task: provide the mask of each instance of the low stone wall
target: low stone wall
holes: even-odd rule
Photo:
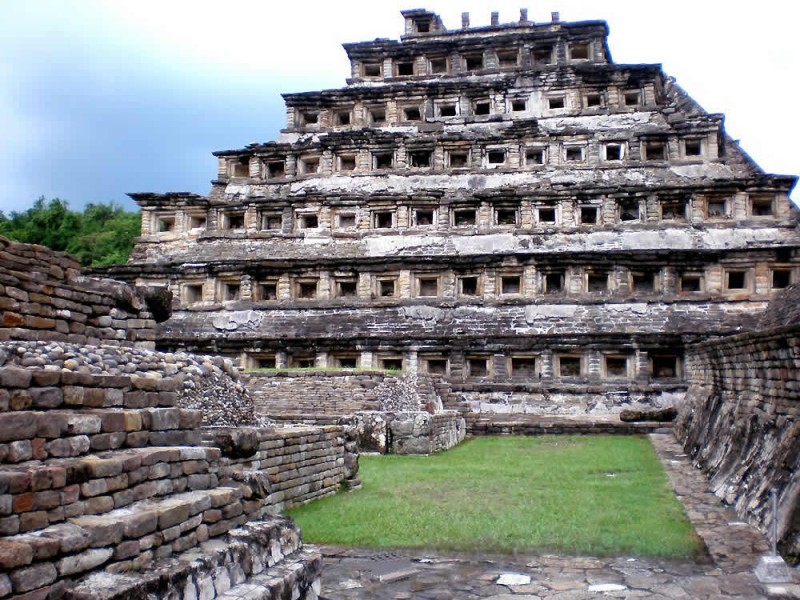
[[[779,536],[782,552],[800,558],[800,391],[800,325],[794,325],[722,338],[688,347],[686,362],[690,385],[685,403],[680,405],[674,432],[696,464],[709,473],[711,488],[716,495],[735,507],[739,514],[767,531],[771,517],[769,494],[775,489],[779,496]],[[800,305],[796,292],[792,306]]]
[[[356,444],[347,428],[340,426],[294,426],[273,429],[231,428],[213,428],[204,431],[204,443],[221,449],[223,455],[220,461],[220,483],[226,485],[245,482],[255,496],[263,498],[271,509],[279,511],[335,493],[343,487],[351,489],[359,485],[356,475],[358,471],[358,456]]]
[[[280,415],[288,423],[302,423],[323,426],[337,424],[345,426],[349,443],[353,444],[353,451],[406,454],[430,454],[446,450],[463,441],[467,431],[466,422],[462,413],[447,410],[434,413],[423,411],[405,411],[395,412],[373,411],[362,411],[340,417],[326,416]]]
[[[154,329],[155,323],[142,295],[126,284],[113,280],[81,276],[79,263],[67,254],[36,245],[19,243],[0,237],[0,333],[0,340],[66,341],[77,344],[97,344],[101,342],[119,345],[153,348],[155,337]]]
[[[550,416],[517,414],[505,415],[469,413],[465,415],[468,436],[498,435],[642,435],[654,432],[670,432],[673,423],[647,421],[625,422],[614,416],[596,417],[589,419],[579,416]]]
[[[589,417],[615,415],[625,410],[650,410],[670,407],[683,400],[687,384],[654,387],[633,390],[611,386],[576,386],[574,390],[563,387],[556,388],[510,384],[488,386],[451,384],[448,397],[445,403],[446,407],[468,413],[504,415],[512,414],[550,416],[585,415]]]
[[[466,433],[465,419],[458,413],[454,411],[445,411],[434,414],[421,411],[395,413],[388,424],[391,435],[391,451],[396,454],[431,454],[449,449],[464,440]]]
[[[327,415],[340,416],[362,411],[399,410],[416,410],[426,406],[436,407],[440,403],[429,378],[423,375],[414,376],[376,371],[344,370],[338,371],[294,370],[288,371],[251,372],[242,375],[247,387],[254,397],[256,412],[269,417],[287,414],[314,417]]]
[[[86,346],[60,342],[35,342],[11,341],[0,344],[0,366],[28,369],[28,376],[21,372],[13,377],[10,370],[6,376],[12,378],[15,383],[0,387],[0,411],[9,402],[13,410],[29,407],[38,408],[74,408],[79,406],[136,407],[140,395],[168,386],[171,406],[201,410],[203,425],[216,426],[267,424],[256,417],[252,398],[239,380],[238,373],[229,359],[180,353],[161,353],[139,348],[128,348],[116,346]],[[75,385],[97,389],[86,393],[76,390]],[[29,383],[33,389],[27,391]]]

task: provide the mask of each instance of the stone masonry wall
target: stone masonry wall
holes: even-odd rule
[[[800,323],[800,286],[794,285],[777,295],[770,303],[768,310],[764,312],[760,319],[760,328],[765,329],[784,326],[792,324]]]
[[[391,450],[397,454],[430,454],[449,449],[464,440],[466,433],[465,419],[458,413],[454,411],[445,411],[435,414],[419,411],[417,412],[400,412],[393,415],[393,419],[389,423],[392,440]]]
[[[33,377],[43,382],[41,391],[0,390],[0,410],[7,409],[10,403],[12,410],[49,403],[59,402],[59,386],[64,386],[66,408],[73,409],[83,403],[83,397],[72,390],[73,382],[91,381],[95,378],[112,383],[93,387],[118,388],[122,390],[114,393],[118,403],[120,394],[129,392],[129,381],[152,388],[169,379],[174,384],[171,390],[178,407],[201,410],[203,426],[255,425],[257,421],[254,411],[252,398],[239,380],[238,373],[229,359],[180,353],[162,353],[144,349],[105,345],[87,346],[61,342],[35,342],[12,341],[0,343],[0,365],[42,370]]]
[[[622,386],[591,386],[587,385],[575,386],[571,389],[557,388],[550,386],[534,386],[510,385],[500,389],[482,389],[478,386],[462,385],[453,385],[450,398],[458,401],[446,407],[478,414],[528,414],[545,416],[592,415],[617,415],[625,409],[650,410],[670,407],[684,398],[686,386],[682,383],[669,386],[656,386],[630,390]]]
[[[270,507],[277,511],[336,493],[342,485],[357,486],[358,457],[348,428],[339,426],[295,426],[275,429],[227,428],[214,428],[203,431],[206,445],[219,447],[224,455],[220,460],[220,479],[222,483],[245,482],[251,489],[253,496],[264,498]]]
[[[294,597],[311,598],[320,567],[318,555],[304,548],[292,523],[271,516],[277,510],[337,491],[346,479],[354,482],[359,463],[343,427],[201,429],[202,411],[178,406],[178,390],[185,384],[179,376],[106,375],[5,364],[0,369],[0,457],[0,597],[30,593],[60,597],[69,588],[74,598],[90,598],[95,587],[111,581],[116,598],[135,597],[142,589],[152,593],[174,593],[175,581],[182,581],[180,598],[207,597],[256,576],[259,570],[277,569],[277,576]],[[263,558],[243,561],[233,546],[244,544]],[[168,558],[174,578],[168,588],[159,564]],[[195,547],[205,548],[203,566],[193,562]],[[237,432],[233,443],[225,443],[222,432]],[[291,558],[285,568],[278,565],[284,555]],[[104,575],[97,580],[89,574],[102,569]]]
[[[86,277],[80,274],[80,265],[74,258],[38,245],[17,243],[0,236],[0,340],[64,341],[79,344],[97,344],[101,343],[154,348],[154,323],[142,297],[129,285],[114,280]]]
[[[776,489],[779,499],[779,537],[782,550],[788,555],[800,557],[800,385],[800,331],[796,307],[800,298],[800,289],[793,288],[777,298],[763,319],[766,324],[791,321],[792,325],[768,328],[690,346],[686,361],[690,382],[686,402],[680,405],[675,432],[697,465],[708,471],[711,487],[715,494],[735,507],[738,513],[766,530],[771,520],[769,493]]]
[[[440,403],[429,379],[423,375],[412,376],[388,373],[384,371],[339,371],[331,372],[310,370],[306,371],[292,371],[260,372],[247,373],[242,376],[254,398],[256,412],[261,415],[278,417],[290,415],[300,420],[310,417],[329,416],[341,416],[358,412],[386,410],[417,410],[428,405],[436,407]]]

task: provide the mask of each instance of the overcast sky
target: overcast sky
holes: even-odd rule
[[[470,11],[472,26],[487,25],[493,10],[499,11],[501,23],[519,19],[519,7],[529,7],[529,19],[548,22],[551,11],[560,11],[562,21],[601,19],[609,21],[611,55],[617,63],[658,63],[708,111],[725,113],[727,130],[767,172],[800,174],[800,117],[798,113],[800,54],[797,32],[800,4],[791,0],[646,2],[642,0],[513,0],[357,0],[285,2],[270,0],[207,1],[201,0],[2,0],[0,7],[0,211],[24,210],[39,196],[66,198],[74,209],[91,202],[114,200],[134,209],[125,192],[208,191],[217,166],[210,152],[275,139],[286,118],[280,93],[341,87],[350,69],[340,44],[382,37],[397,39],[404,28],[400,9],[424,7],[439,12],[448,28],[459,28],[461,11]]]

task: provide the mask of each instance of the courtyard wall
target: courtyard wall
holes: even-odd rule
[[[779,501],[778,524],[780,545],[785,554],[800,557],[800,380],[800,288],[795,286],[777,296],[762,319],[762,327],[757,330],[700,343],[689,347],[686,364],[690,383],[686,401],[681,404],[674,431],[696,464],[708,472],[711,490],[725,502],[735,507],[740,515],[768,531],[771,520],[770,492],[777,491]]]

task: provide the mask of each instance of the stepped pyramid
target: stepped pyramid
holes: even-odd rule
[[[398,369],[432,375],[449,383],[446,407],[473,413],[521,413],[541,415],[612,415],[624,408],[668,408],[685,393],[683,354],[688,343],[733,332],[765,308],[772,294],[798,280],[797,212],[787,199],[797,177],[767,174],[725,133],[723,115],[707,113],[656,64],[614,64],[607,42],[609,29],[604,21],[562,22],[556,12],[548,22],[533,22],[524,9],[517,22],[471,27],[466,13],[460,28],[447,30],[438,14],[422,9],[402,11],[406,29],[400,39],[344,44],[352,69],[341,89],[285,94],[287,123],[278,140],[215,153],[220,167],[208,195],[131,193],[142,209],[142,235],[128,265],[111,271],[116,277],[169,288],[175,295],[173,316],[158,328],[158,347],[226,355],[245,367],[321,367]]]

